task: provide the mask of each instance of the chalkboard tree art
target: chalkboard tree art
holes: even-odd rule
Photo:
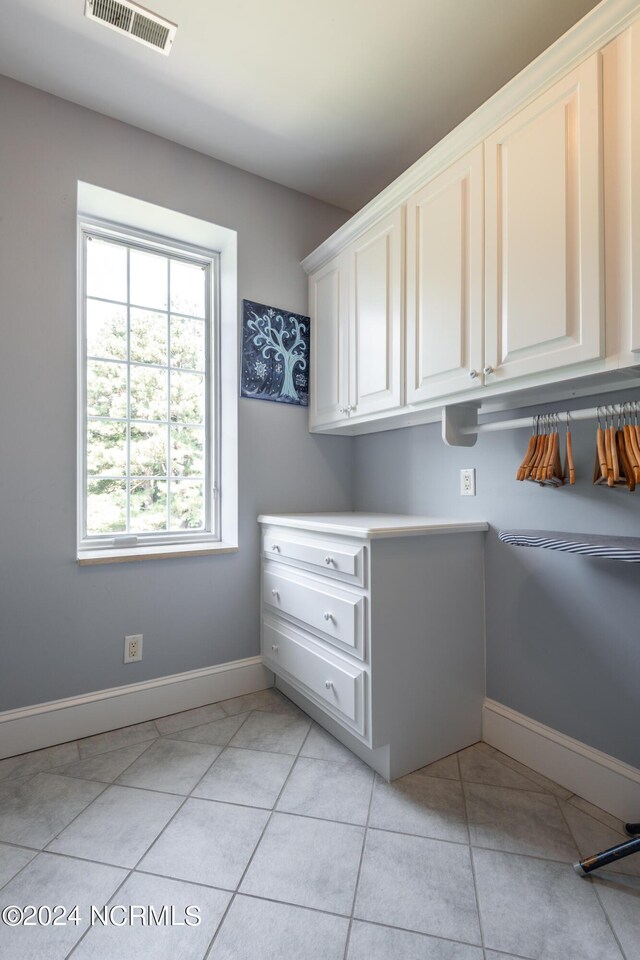
[[[243,348],[241,396],[306,406],[308,402],[309,318],[250,301],[243,300]]]

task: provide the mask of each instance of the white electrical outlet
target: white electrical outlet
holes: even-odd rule
[[[143,634],[126,636],[124,637],[124,662],[128,663],[142,660],[142,656]]]
[[[460,494],[463,496],[476,496],[476,485],[475,468],[465,468],[460,470]]]

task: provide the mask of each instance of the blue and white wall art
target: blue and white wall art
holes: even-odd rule
[[[307,406],[309,391],[309,340],[310,318],[248,300],[243,300],[243,335],[241,396],[251,398]]]

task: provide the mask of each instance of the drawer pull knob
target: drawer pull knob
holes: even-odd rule
[[[272,551],[276,552],[280,552],[280,548],[279,545],[274,543],[272,546]]]
[[[277,644],[272,644],[271,648],[272,652],[277,652],[279,648]]]
[[[334,563],[335,562],[333,558],[331,556],[327,555],[326,557],[325,555],[325,563],[326,565],[330,565]]]
[[[327,611],[328,612],[324,612],[323,616],[326,621],[330,621],[334,619],[332,613]]]
[[[333,688],[333,681],[329,680],[328,680],[326,681],[325,682],[325,688],[329,690]]]
[[[277,599],[279,598],[279,593],[277,589],[273,588],[271,591],[272,596]]]

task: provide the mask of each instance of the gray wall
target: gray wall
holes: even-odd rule
[[[240,401],[240,553],[228,556],[154,561],[79,568],[75,561],[76,271],[76,183],[80,179],[238,230],[240,296],[303,312],[307,309],[306,278],[298,262],[348,217],[346,213],[179,146],[12,81],[0,78],[0,397],[0,711],[258,654],[258,542],[256,516],[260,511],[350,508],[352,492],[350,440],[309,436],[305,409],[246,400]],[[140,664],[123,665],[123,635],[144,633],[144,659]]]
[[[577,423],[572,430],[578,475],[576,486],[553,489],[515,480],[515,472],[525,452],[529,434],[522,430],[480,436],[474,448],[449,448],[441,441],[439,425],[408,428],[355,439],[354,488],[356,492],[356,509],[407,512],[487,520],[491,526],[486,552],[487,646],[487,695],[522,713],[640,768],[640,566],[501,545],[496,534],[500,528],[529,528],[640,535],[640,493],[591,486],[596,441],[594,424]],[[464,467],[477,468],[477,497],[469,498],[459,496],[459,470]],[[465,589],[452,572],[451,591],[453,603],[457,592]],[[597,400],[582,400],[574,406],[594,406]]]
[[[8,80],[0,80],[0,394],[0,711],[257,654],[258,650],[258,541],[255,517],[261,511],[376,509],[486,519],[493,526],[487,540],[487,647],[488,696],[639,767],[640,569],[634,566],[506,547],[497,542],[498,527],[528,527],[640,534],[640,495],[592,488],[593,428],[581,423],[574,430],[580,480],[576,487],[550,491],[512,479],[527,442],[525,432],[485,435],[471,450],[445,448],[434,425],[353,439],[310,437],[305,410],[240,400],[240,553],[229,556],[82,567],[75,563],[75,186],[78,178],[239,230],[239,295],[299,311],[307,308],[306,281],[298,261],[346,219],[345,213],[148,134]],[[145,634],[144,661],[126,666],[122,664],[122,636],[135,631]],[[460,498],[458,471],[463,466],[477,467],[477,498]],[[465,588],[452,577],[452,591]]]

